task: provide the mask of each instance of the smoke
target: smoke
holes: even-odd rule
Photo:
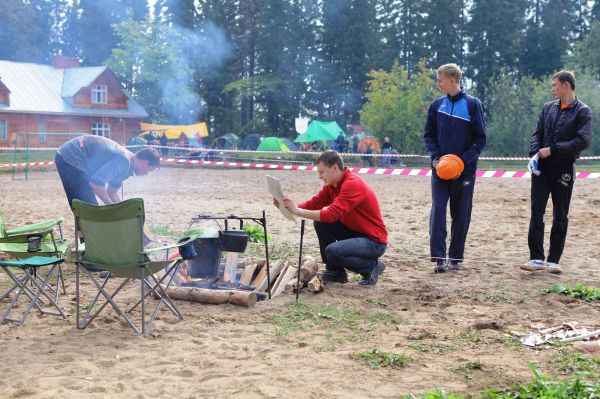
[[[193,123],[204,111],[204,104],[198,92],[199,82],[214,70],[220,68],[231,55],[233,48],[222,29],[209,22],[207,22],[192,30],[176,26],[168,28],[166,45],[170,66],[167,74],[169,78],[163,80],[162,93],[162,102],[165,108],[165,118],[178,123]]]

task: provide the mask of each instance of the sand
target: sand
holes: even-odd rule
[[[524,272],[517,267],[528,259],[527,241],[529,181],[525,179],[479,179],[476,184],[473,215],[463,271],[434,276],[431,263],[427,261],[430,190],[428,177],[363,176],[377,193],[390,235],[389,248],[383,259],[388,267],[375,288],[361,288],[354,282],[329,285],[322,294],[302,293],[301,303],[314,307],[335,307],[359,316],[355,325],[318,318],[284,334],[277,318],[291,313],[293,297],[285,295],[249,308],[226,305],[215,306],[176,301],[185,318],[181,322],[163,310],[149,335],[136,335],[111,312],[104,312],[85,330],[75,329],[73,264],[67,264],[67,293],[59,304],[70,314],[67,320],[32,312],[25,325],[0,324],[2,398],[78,398],[83,397],[172,398],[305,398],[393,398],[438,387],[465,394],[530,379],[529,362],[537,362],[541,371],[553,373],[552,359],[557,349],[535,350],[521,348],[508,333],[513,330],[526,331],[533,322],[552,324],[574,320],[586,324],[600,324],[600,305],[541,293],[554,282],[600,286],[600,253],[598,181],[576,181],[562,275]],[[125,197],[144,197],[148,223],[185,231],[192,217],[200,213],[260,216],[267,209],[268,227],[277,251],[296,257],[300,226],[284,219],[270,203],[262,170],[233,170],[164,168],[147,177],[130,179],[126,184]],[[72,237],[73,222],[56,172],[31,172],[29,180],[11,180],[11,174],[0,174],[1,200],[8,227],[59,216],[65,217],[64,230]],[[289,194],[302,201],[321,187],[314,172],[275,171]],[[355,360],[354,353],[375,349],[405,353],[412,359],[405,368],[371,368]],[[317,238],[309,227],[305,241],[306,253],[318,257]],[[132,304],[138,291],[132,284],[120,300]],[[461,367],[465,362],[480,359],[483,370]],[[1,287],[7,286],[6,277],[2,274]],[[2,313],[7,305],[6,299],[0,306]]]

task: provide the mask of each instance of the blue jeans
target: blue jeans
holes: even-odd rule
[[[70,165],[57,153],[55,157],[55,164],[63,185],[69,204],[69,208],[71,208],[73,199],[78,199],[92,205],[98,205],[95,194],[89,183],[90,178],[88,174]]]
[[[314,226],[319,241],[321,256],[327,270],[332,271],[343,271],[347,269],[360,274],[367,275],[371,273],[377,264],[378,260],[385,252],[387,245],[370,239],[363,234],[355,232],[350,230],[340,222],[328,223],[315,221]]]

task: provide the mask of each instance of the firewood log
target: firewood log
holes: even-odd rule
[[[297,280],[293,277],[291,280],[287,282],[284,288],[284,292],[287,294],[292,294],[296,293],[297,289],[296,290],[297,284]],[[300,284],[300,290],[304,288],[306,285],[305,283],[301,281]]]
[[[234,290],[223,290],[188,287],[175,287],[171,286],[168,290],[168,294],[171,299],[184,300],[209,304],[225,304],[227,303],[240,306],[252,307],[256,304],[257,298],[257,294],[253,292]]]
[[[296,278],[298,270],[294,267],[290,265],[285,272],[282,272],[277,282],[277,286],[273,289],[272,293],[272,297],[276,297],[282,293],[288,281]]]
[[[268,289],[269,282],[267,279],[267,270],[266,265],[261,270],[256,278],[252,281],[251,285],[257,287],[256,291],[266,292]],[[270,268],[270,272],[271,284],[276,281],[277,276],[278,276],[286,264],[284,260],[280,259]]]
[[[323,291],[324,286],[323,284],[322,277],[319,275],[315,275],[308,283],[308,287],[309,291],[314,292],[314,293]]]
[[[318,271],[318,264],[314,259],[310,259],[305,261],[300,269],[300,280],[304,283],[306,283],[311,280],[311,279]]]
[[[257,267],[257,263],[253,263],[246,266],[245,267],[243,271],[242,275],[240,279],[240,284],[249,285],[251,281],[255,271]]]

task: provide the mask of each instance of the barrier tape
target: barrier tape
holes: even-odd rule
[[[311,171],[316,170],[316,166],[306,165],[290,165],[242,162],[216,161],[210,161],[174,158],[161,158],[161,162],[176,164],[196,165],[201,166],[215,166],[280,170],[288,170]],[[406,176],[431,176],[431,169],[385,168],[355,168],[349,168],[353,173],[364,174],[383,175]],[[520,171],[491,171],[479,170],[475,173],[477,177],[506,178],[531,178],[530,172]],[[19,163],[9,164],[0,164],[0,168],[9,167],[19,167],[42,166],[53,165],[54,161],[48,161],[44,162]],[[576,172],[576,178],[581,179],[596,179],[600,178],[600,172]]]
[[[164,146],[154,145],[133,145],[131,146],[124,146],[129,148],[140,147],[150,147],[158,149],[166,149],[178,151],[198,152],[205,153],[211,152],[226,153],[241,153],[276,154],[307,155],[318,156],[322,152],[304,151],[275,151],[228,149],[189,147]],[[405,158],[420,158],[429,159],[429,155],[417,154],[373,154],[351,153],[342,153],[343,156],[376,157]],[[28,148],[24,147],[0,147],[0,151],[56,151],[58,148],[44,147]],[[488,157],[482,156],[478,160],[491,161],[528,161],[530,157]],[[583,156],[578,160],[600,160],[600,156]]]

